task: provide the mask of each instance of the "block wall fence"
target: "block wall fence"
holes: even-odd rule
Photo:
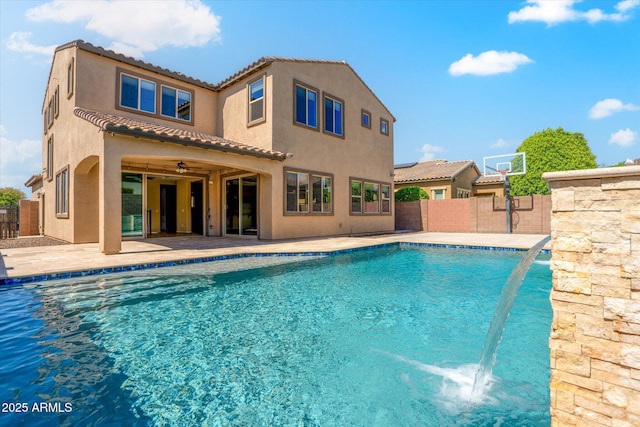
[[[553,320],[549,343],[550,348],[551,374],[550,385],[552,426],[602,426],[623,427],[640,426],[640,165],[592,170],[548,173],[542,176],[550,183],[552,191],[552,210],[551,221],[552,249],[551,266],[553,274],[551,297]]]
[[[395,203],[395,230],[409,230],[434,232],[487,233],[506,233],[506,202],[505,198],[474,197],[463,199],[427,200]],[[550,234],[551,196],[547,195],[513,197],[512,218],[512,233],[519,234]]]

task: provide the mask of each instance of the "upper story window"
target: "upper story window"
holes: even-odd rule
[[[161,97],[161,115],[169,117],[189,121],[191,120],[191,93],[181,90],[169,87],[163,85],[161,89],[162,96]]]
[[[264,103],[265,96],[264,89],[264,77],[248,84],[248,94],[249,98],[248,103],[248,122],[250,123],[262,120],[265,118]]]
[[[51,97],[48,104],[47,103],[46,116],[46,121],[47,129],[49,128],[53,125],[54,119],[54,97]]]
[[[295,84],[295,123],[305,125],[313,128],[317,128],[317,91],[301,85],[299,84]]]
[[[389,135],[389,121],[381,118],[380,121],[380,132],[385,135]]]
[[[59,114],[59,85],[57,85],[53,96],[54,104],[54,117],[57,118]]]
[[[366,128],[371,129],[371,113],[365,110],[361,110],[361,125]]]
[[[343,102],[333,98],[325,96],[324,101],[325,112],[324,117],[324,128],[325,132],[340,136],[344,136],[343,129]]]
[[[67,68],[67,97],[69,97],[73,94],[74,86],[74,63],[73,58]]]
[[[120,81],[120,106],[131,108],[150,113],[155,114],[156,109],[155,105],[156,91],[156,86],[155,82],[139,78],[124,74],[121,74]]]
[[[49,181],[53,179],[53,171],[54,163],[53,165],[54,145],[54,138],[52,134],[48,139],[47,144],[47,157],[46,176]]]

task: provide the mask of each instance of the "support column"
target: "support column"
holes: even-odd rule
[[[101,252],[105,254],[115,254],[120,252],[121,248],[122,233],[121,214],[122,210],[121,189],[121,166],[120,155],[107,152],[105,152],[99,165],[99,247]]]

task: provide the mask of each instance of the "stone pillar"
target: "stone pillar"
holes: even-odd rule
[[[549,343],[551,354],[551,376],[550,385],[552,426],[640,426],[640,165],[592,170],[547,173],[542,176],[550,183],[552,194],[552,214],[551,218],[553,287],[551,297],[553,320]]]

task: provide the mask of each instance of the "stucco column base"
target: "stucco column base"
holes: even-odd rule
[[[118,254],[121,250],[122,231],[121,216],[122,209],[121,190],[121,158],[119,153],[115,149],[104,153],[103,160],[100,164],[99,197],[99,247],[101,252],[105,254]]]

